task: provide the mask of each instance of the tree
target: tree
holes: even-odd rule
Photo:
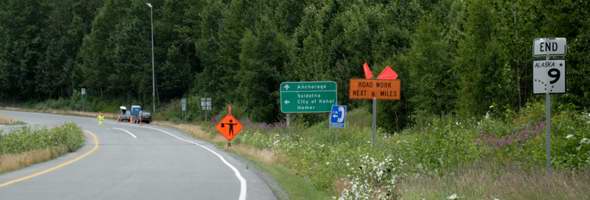
[[[503,55],[499,43],[496,38],[497,31],[495,12],[493,5],[490,1],[484,0],[475,0],[468,4],[465,26],[465,38],[460,41],[456,61],[456,70],[460,76],[460,88],[457,106],[460,114],[467,116],[476,116],[483,115],[492,108],[502,111],[508,106],[509,108],[513,93],[510,90],[512,85],[510,76],[512,73],[510,66],[507,60]]]
[[[452,66],[451,57],[454,53],[450,49],[448,40],[440,33],[444,32],[442,25],[434,16],[426,15],[420,22],[412,40],[412,46],[406,58],[406,63],[410,69],[409,78],[411,82],[410,89],[411,93],[410,102],[414,105],[413,109],[428,113],[440,115],[446,114],[451,112],[455,109],[456,91],[456,82],[459,80]]]
[[[200,2],[181,1],[171,0],[165,0],[162,10],[162,19],[157,27],[160,37],[156,38],[159,40],[158,55],[160,61],[158,65],[157,76],[158,89],[160,95],[164,97],[164,100],[183,96],[189,89],[193,83],[194,73],[200,70],[199,59],[197,58],[192,29],[198,23],[198,19],[191,18],[189,14],[190,9],[199,9]]]
[[[39,80],[38,78],[47,74],[49,72],[42,65],[41,61],[45,52],[46,45],[43,40],[42,31],[46,24],[47,7],[42,1],[28,0],[22,1],[8,0],[2,3],[0,18],[0,25],[2,33],[0,43],[2,43],[2,49],[0,57],[0,66],[2,74],[0,76],[3,80],[2,92],[2,96],[8,97],[14,100],[21,100],[27,97],[33,99],[39,99],[44,98],[43,93],[38,93],[37,84],[43,84],[43,80]]]
[[[240,70],[237,76],[240,81],[239,90],[234,91],[240,95],[239,100],[251,118],[256,121],[269,122],[275,122],[280,120],[278,98],[279,100],[278,87],[282,79],[281,76],[289,63],[290,51],[290,42],[286,36],[277,29],[269,18],[263,15],[256,25],[254,31],[247,30],[244,35],[240,43],[241,47],[240,60]]]
[[[91,32],[84,40],[81,52],[81,58],[78,65],[82,70],[83,81],[81,85],[89,88],[97,92],[102,96],[115,97],[129,96],[138,97],[144,103],[151,95],[151,66],[150,25],[148,8],[143,1],[135,0],[116,1],[112,0],[107,0],[104,5],[100,10],[94,21]]]

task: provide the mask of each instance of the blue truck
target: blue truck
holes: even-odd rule
[[[153,120],[152,119],[151,113],[143,111],[141,106],[137,105],[132,105],[130,109],[128,111],[125,106],[121,106],[120,108],[121,112],[120,112],[118,117],[118,121],[128,121],[131,123],[149,123]]]

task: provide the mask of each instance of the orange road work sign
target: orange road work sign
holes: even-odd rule
[[[379,100],[400,100],[400,87],[401,83],[400,80],[377,80],[355,79],[351,79],[349,86],[349,98],[354,100],[357,99],[371,99],[374,97]]]
[[[217,131],[220,133],[229,141],[231,141],[238,135],[242,128],[242,124],[231,114],[226,114],[222,119],[216,126]]]

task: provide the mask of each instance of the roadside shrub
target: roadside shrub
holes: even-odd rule
[[[439,174],[449,169],[457,167],[474,161],[480,158],[482,151],[480,147],[476,142],[478,136],[477,127],[473,122],[467,121],[460,121],[451,116],[441,118],[434,118],[423,126],[409,129],[401,133],[397,140],[393,140],[389,143],[394,147],[395,151],[401,152],[402,157],[414,166],[413,170],[418,173]]]
[[[67,123],[62,126],[50,129],[43,128],[41,129],[34,129],[29,127],[25,127],[6,134],[0,134],[0,155],[7,154],[15,154],[35,150],[57,147],[62,147],[71,152],[76,150],[82,146],[84,142],[84,137],[81,129],[72,123]]]
[[[554,157],[552,159],[553,164],[558,167],[580,169],[590,166],[590,113],[562,112],[553,117],[552,128],[552,153]]]

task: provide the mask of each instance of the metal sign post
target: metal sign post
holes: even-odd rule
[[[286,125],[288,129],[290,125],[290,113],[287,113],[286,116]]]
[[[546,121],[546,165],[547,173],[551,175],[552,174],[551,157],[551,96],[549,92],[549,90],[545,90],[545,101]],[[549,55],[546,55],[546,60],[549,60]]]
[[[373,97],[372,102],[372,138],[371,136],[372,141],[372,145],[375,146],[376,141],[376,137],[377,119],[377,98],[375,97]]]
[[[567,48],[566,38],[536,38],[533,43],[533,57],[542,58],[543,55],[545,60],[537,60],[533,61],[533,92],[536,94],[545,94],[546,127],[545,143],[546,155],[546,169],[548,174],[552,175],[551,156],[551,93],[565,93],[565,60],[561,59],[557,60],[550,60],[552,56],[559,57],[565,56]]]
[[[81,88],[81,92],[82,104],[82,111],[85,111],[86,103],[86,97],[85,99],[86,93],[86,88]]]
[[[545,101],[546,121],[546,164],[547,172],[548,174],[552,174],[551,158],[551,97],[549,93],[550,92],[546,92],[545,97]]]
[[[182,115],[183,115],[182,117],[185,121],[186,119],[187,103],[187,99],[186,98],[182,98],[181,101],[181,107]]]

